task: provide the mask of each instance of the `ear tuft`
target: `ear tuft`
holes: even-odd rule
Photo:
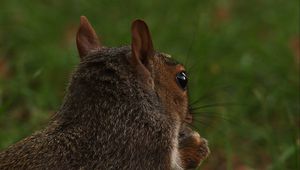
[[[76,40],[77,48],[81,59],[85,57],[91,50],[93,50],[101,48],[101,44],[96,33],[86,17],[85,16],[81,16],[80,19],[80,26],[77,33]]]
[[[135,64],[139,63],[139,62],[145,65],[147,65],[150,58],[151,57],[154,55],[154,51],[151,37],[147,24],[143,21],[139,19],[138,19],[134,21],[133,21],[131,29],[132,37],[132,41],[131,45],[132,49],[132,58]]]

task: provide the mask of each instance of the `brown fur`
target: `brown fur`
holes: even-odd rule
[[[182,160],[177,163],[185,167],[197,168],[198,164],[189,165],[188,157],[199,162],[205,158],[208,150],[206,143],[193,142],[201,140],[200,136],[191,136],[192,131],[187,131],[184,122],[192,117],[188,109],[188,99],[187,91],[182,90],[178,85],[175,78],[176,74],[184,69],[183,65],[178,64],[153,49],[150,33],[146,24],[140,20],[134,21],[132,25],[132,41],[131,48],[127,46],[116,48],[110,48],[102,47],[93,29],[85,17],[81,17],[81,24],[77,36],[77,45],[81,61],[70,82],[63,104],[46,128],[22,140],[0,153],[0,169],[131,169],[167,170],[179,168],[173,165],[172,153],[178,149]],[[201,157],[195,155],[200,148],[206,148]],[[179,127],[183,135],[179,136]],[[182,136],[189,136],[189,138],[182,138]],[[175,144],[179,141],[179,147]]]

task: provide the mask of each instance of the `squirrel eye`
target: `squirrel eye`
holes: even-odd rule
[[[177,73],[176,78],[178,85],[184,90],[186,90],[188,79],[186,73],[183,71],[179,73]]]

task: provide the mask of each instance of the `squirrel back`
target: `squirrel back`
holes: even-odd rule
[[[125,46],[117,48],[103,47],[95,32],[85,17],[81,17],[81,24],[77,34],[77,46],[81,61],[71,78],[63,104],[54,116],[46,128],[24,139],[0,153],[0,169],[126,169],[181,169],[178,147],[178,133],[185,123],[190,121],[191,115],[189,111],[186,86],[187,78],[183,66],[171,59],[167,55],[155,51],[147,25],[141,20],[134,21],[131,28],[132,38],[131,46]]]

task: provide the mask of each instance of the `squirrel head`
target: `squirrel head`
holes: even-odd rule
[[[137,81],[143,92],[154,92],[162,106],[171,116],[176,118],[180,123],[191,123],[192,119],[191,113],[189,112],[188,101],[187,83],[188,79],[183,65],[170,58],[169,55],[155,51],[153,45],[150,33],[148,27],[144,21],[138,19],[132,22],[131,31],[131,47],[109,48],[103,46],[93,28],[85,16],[81,16],[81,23],[77,34],[76,41],[81,63],[77,72],[83,75],[89,75],[88,81],[94,81],[100,77],[104,77],[99,83],[104,86],[103,79],[106,80],[118,77],[119,85],[125,82],[130,84],[131,80]],[[107,84],[109,87],[102,87],[105,88],[112,88],[111,84]],[[128,88],[128,93],[132,92],[130,88]],[[97,72],[92,78],[91,74]],[[75,77],[80,75],[75,72]],[[83,76],[83,79],[87,80],[87,78]]]

